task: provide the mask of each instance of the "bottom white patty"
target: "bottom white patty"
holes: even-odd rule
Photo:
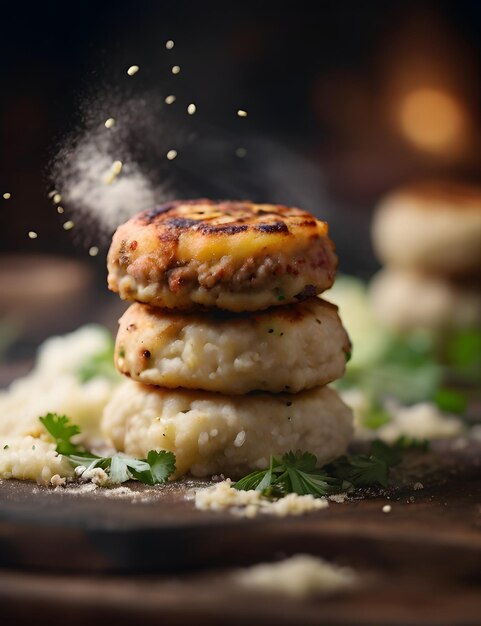
[[[352,435],[352,413],[333,389],[321,387],[294,394],[271,394],[263,393],[241,396],[229,396],[206,392],[183,390],[170,390],[146,386],[133,381],[126,381],[116,391],[105,409],[102,424],[103,433],[118,450],[139,458],[145,458],[149,450],[169,450],[176,454],[177,477],[189,472],[196,477],[222,473],[226,476],[234,478],[252,470],[267,468],[271,454],[278,455],[292,450],[308,451],[316,455],[319,464],[324,464],[344,453]]]

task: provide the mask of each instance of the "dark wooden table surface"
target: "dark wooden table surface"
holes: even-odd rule
[[[279,519],[267,515],[250,520],[223,513],[197,511],[186,495],[193,486],[189,483],[154,489],[132,484],[133,493],[115,497],[103,491],[89,493],[41,488],[29,483],[6,481],[0,484],[0,612],[5,624],[31,623],[41,615],[41,623],[79,625],[104,623],[107,619],[119,624],[291,624],[462,625],[481,624],[481,458],[479,446],[470,445],[462,449],[443,448],[411,461],[397,472],[395,486],[382,493],[371,493],[306,516]],[[359,589],[331,596],[312,596],[301,600],[242,589],[230,576],[234,568],[265,561],[273,561],[297,553],[309,553],[356,569],[363,583]],[[412,485],[420,480],[425,488],[416,491]],[[391,513],[383,513],[382,508],[388,502],[392,507]]]

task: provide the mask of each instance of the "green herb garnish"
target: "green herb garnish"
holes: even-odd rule
[[[153,485],[165,483],[175,470],[175,456],[172,452],[164,451],[159,452],[152,450],[148,452],[147,459],[135,459],[119,453],[109,457],[100,457],[87,450],[82,445],[71,442],[72,437],[80,434],[80,428],[71,422],[67,416],[60,416],[54,413],[50,413],[39,418],[46,429],[56,442],[56,451],[67,459],[74,467],[82,466],[89,470],[97,467],[109,472],[110,483],[119,484],[132,479],[137,480],[145,484]]]
[[[323,467],[317,467],[317,459],[312,453],[299,451],[287,453],[280,457],[271,456],[270,465],[268,469],[251,473],[236,482],[233,486],[239,490],[255,490],[260,491],[267,496],[281,496],[291,492],[300,495],[310,494],[317,498],[346,490],[353,487],[362,487],[376,485],[386,487],[388,483],[390,468],[401,462],[402,458],[400,446],[389,446],[381,441],[373,441],[369,455],[360,455],[344,456]]]

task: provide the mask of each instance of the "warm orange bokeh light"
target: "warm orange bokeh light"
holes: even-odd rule
[[[402,132],[417,148],[432,152],[441,152],[447,149],[456,149],[461,147],[465,140],[467,122],[465,113],[462,106],[454,96],[442,90],[433,88],[420,88],[410,92],[401,99],[399,115]]]

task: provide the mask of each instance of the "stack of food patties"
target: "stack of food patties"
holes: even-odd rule
[[[132,379],[121,384],[104,413],[102,430],[117,449],[142,458],[152,449],[175,452],[178,476],[189,473],[198,477],[221,473],[231,477],[268,466],[270,455],[299,450],[315,453],[319,463],[325,463],[344,453],[352,433],[352,412],[327,384],[343,375],[351,345],[334,306],[316,296],[333,284],[337,262],[325,224],[301,209],[241,202],[193,201],[175,202],[140,213],[116,230],[108,257],[109,287],[124,299],[135,301],[121,318],[115,358],[118,371]]]
[[[373,244],[378,257],[387,266],[374,277],[371,286],[371,296],[374,312],[385,325],[401,331],[424,328],[440,331],[468,327],[481,328],[481,188],[473,185],[439,181],[431,181],[407,186],[390,193],[380,204],[373,219]]]

